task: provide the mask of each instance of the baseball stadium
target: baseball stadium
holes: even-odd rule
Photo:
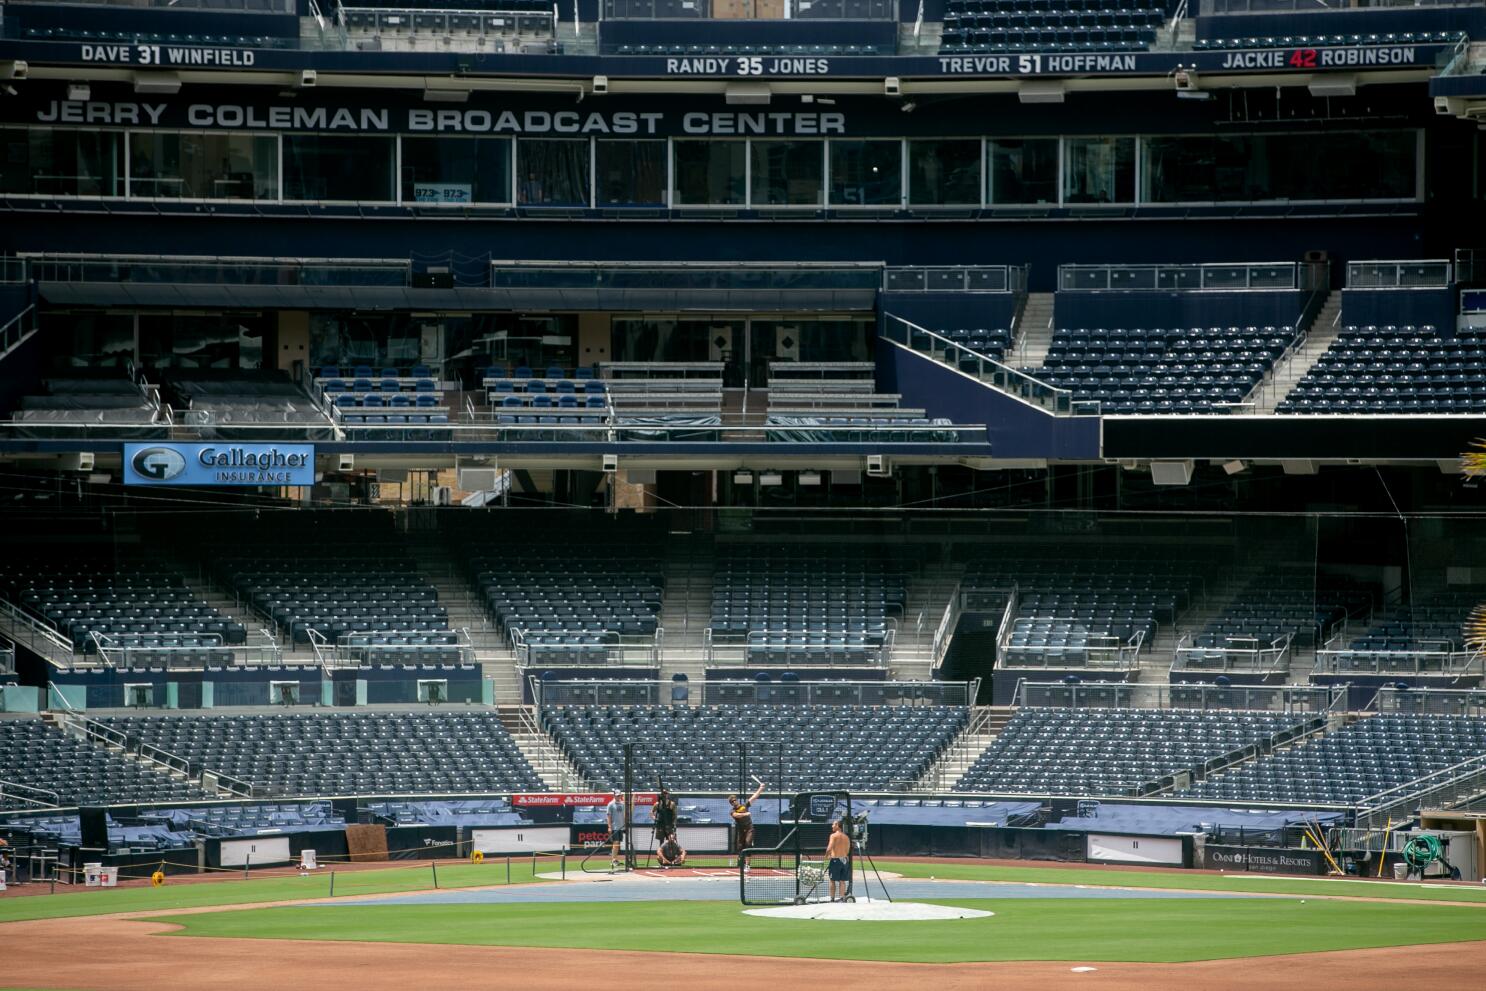
[[[1478,986],[1486,963],[1486,3],[1460,0],[0,0],[0,991],[756,988],[1430,989]]]

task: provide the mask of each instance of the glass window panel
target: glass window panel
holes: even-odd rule
[[[910,140],[909,146],[910,183],[909,202],[913,205],[978,205],[981,201],[981,141],[973,139],[939,139],[935,140]]]
[[[104,196],[123,196],[122,134],[118,132],[36,127],[32,128],[6,128],[0,131],[0,192],[23,194]]]
[[[404,203],[434,204],[509,203],[511,198],[511,139],[498,137],[402,137],[401,194]]]
[[[585,207],[589,205],[590,174],[589,141],[580,139],[523,139],[518,142],[518,204],[531,206]]]
[[[1081,137],[1065,139],[1065,166],[1064,199],[1066,203],[1128,203],[1134,201],[1134,138],[1126,137],[1092,138]]]
[[[830,198],[831,205],[877,205],[896,206],[901,204],[902,168],[902,143],[898,140],[834,140],[829,143],[831,185]]]
[[[283,135],[284,198],[291,200],[325,200],[386,202],[393,200],[393,161],[395,143],[392,137],[355,136],[287,135]]]
[[[777,141],[755,140],[750,143],[751,165],[751,202],[753,206],[820,206],[823,202],[824,143],[819,141]]]
[[[144,313],[139,315],[139,346],[141,363],[151,370],[178,369],[256,369],[261,367],[263,334],[269,321],[260,313],[158,314]]]
[[[73,311],[42,311],[39,317],[42,330],[50,341],[57,342],[47,360],[54,370],[78,368],[123,368],[134,358],[134,318],[132,314],[111,313],[89,310]]]
[[[1058,138],[1036,138],[1032,139],[996,139],[989,143],[991,179],[989,201],[996,204],[1040,204],[1057,202],[1058,164]]]
[[[673,205],[743,205],[745,201],[746,147],[743,141],[717,141],[689,140],[673,142],[673,168],[674,184]]]
[[[1155,203],[1209,201],[1228,202],[1412,198],[1415,194],[1415,131],[1329,133],[1323,147],[1318,147],[1312,135],[1248,135],[1151,137],[1144,140],[1143,201]]]
[[[277,140],[267,135],[184,132],[130,132],[130,196],[149,198],[246,199],[273,199],[277,197],[278,181]]]
[[[622,140],[604,139],[596,142],[597,192],[599,206],[664,206],[666,179],[666,142],[662,140]]]

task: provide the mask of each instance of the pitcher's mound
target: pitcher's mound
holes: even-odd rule
[[[744,909],[745,914],[769,918],[845,921],[937,921],[989,917],[995,913],[973,909],[914,902],[890,902],[882,900],[861,899],[853,903],[830,902],[762,908]]]

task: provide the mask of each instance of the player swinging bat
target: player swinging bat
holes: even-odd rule
[[[746,871],[748,867],[743,851],[754,846],[754,829],[750,806],[762,795],[766,787],[765,783],[755,776],[751,776],[758,786],[746,801],[740,801],[736,794],[728,796],[735,833],[735,846],[739,866]]]

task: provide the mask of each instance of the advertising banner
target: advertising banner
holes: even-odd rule
[[[314,446],[304,444],[250,444],[226,442],[222,443],[130,443],[124,445],[123,480],[126,485],[267,486],[309,486],[314,484]]]

